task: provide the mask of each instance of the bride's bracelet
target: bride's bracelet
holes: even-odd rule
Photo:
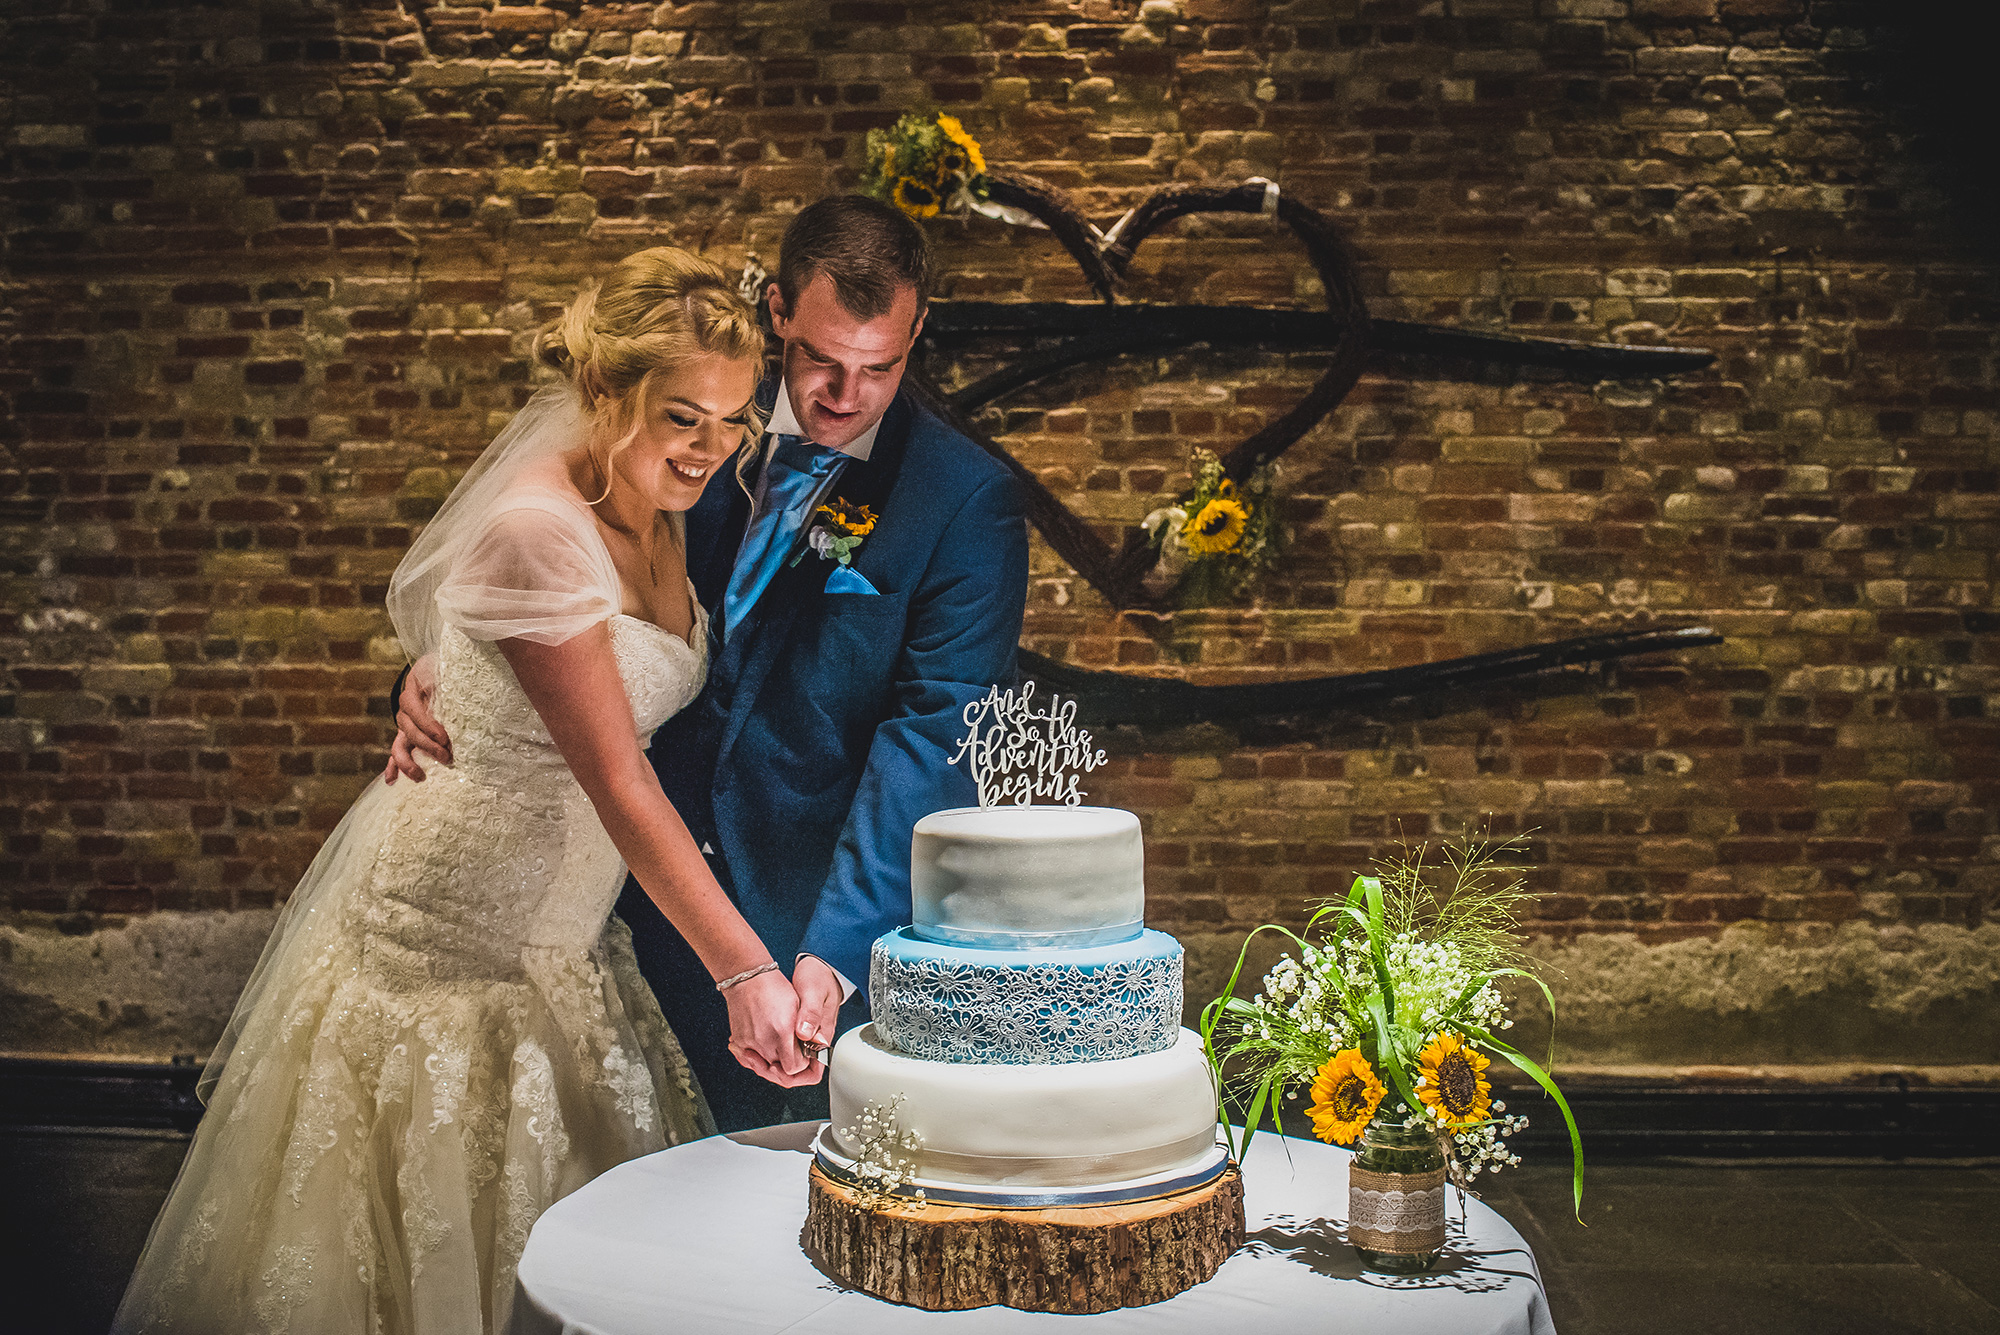
[[[769,972],[777,970],[781,967],[774,959],[716,982],[715,987],[720,992],[724,992],[740,984]]]

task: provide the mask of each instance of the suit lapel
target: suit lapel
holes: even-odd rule
[[[831,494],[857,504],[867,505],[881,516],[883,503],[899,471],[907,439],[908,421],[905,402],[900,395],[887,410],[868,460],[850,462],[845,468]]]
[[[718,749],[718,771],[728,756],[750,713],[752,706],[776,662],[794,619],[800,614],[814,572],[802,563],[800,567],[780,570],[722,650],[726,665],[734,668],[730,714]]]
[[[818,613],[829,571],[827,562],[809,554],[796,565],[782,565],[722,652],[738,666],[729,719],[719,750],[718,767],[726,759],[799,616]],[[872,507],[881,521],[884,503],[899,474],[910,423],[909,401],[900,392],[886,413],[868,460],[847,463],[829,495]]]

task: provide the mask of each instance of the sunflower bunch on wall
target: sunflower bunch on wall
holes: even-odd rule
[[[1218,455],[1199,447],[1193,453],[1194,486],[1189,494],[1170,506],[1153,511],[1142,523],[1152,542],[1160,551],[1159,570],[1163,579],[1177,582],[1177,597],[1186,606],[1210,605],[1241,596],[1253,580],[1272,563],[1280,546],[1272,494],[1278,464],[1266,464],[1240,485],[1226,474]]]
[[[1283,1132],[1279,1109],[1289,1092],[1309,1086],[1312,1132],[1323,1140],[1351,1146],[1376,1118],[1425,1124],[1439,1139],[1460,1183],[1519,1162],[1504,1139],[1528,1124],[1496,1098],[1487,1070],[1496,1057],[1524,1072],[1551,1096],[1567,1123],[1573,1151],[1574,1192],[1580,1208],[1582,1152],[1574,1117],[1548,1071],[1498,1036],[1513,1025],[1497,983],[1508,976],[1533,981],[1554,1009],[1550,990],[1522,965],[1514,929],[1518,908],[1531,897],[1510,859],[1522,846],[1481,840],[1446,844],[1440,864],[1429,864],[1424,845],[1375,866],[1376,875],[1357,877],[1345,899],[1321,904],[1301,934],[1268,923],[1251,933],[1278,932],[1295,946],[1265,976],[1263,990],[1247,1002],[1235,995],[1251,944],[1247,940],[1227,989],[1204,1009],[1200,1028],[1222,1091],[1222,1122],[1242,1125],[1241,1155],[1267,1110]]]
[[[987,199],[986,164],[980,146],[958,119],[947,114],[904,113],[889,130],[869,130],[867,137],[867,159],[861,183],[863,192],[893,204],[913,218],[924,219],[974,205]]]

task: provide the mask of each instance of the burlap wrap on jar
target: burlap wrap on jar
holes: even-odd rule
[[[1380,1173],[1361,1168],[1357,1162],[1350,1163],[1349,1219],[1348,1238],[1350,1245],[1382,1253],[1415,1255],[1435,1252],[1442,1247],[1446,1238],[1444,1168],[1424,1173]]]

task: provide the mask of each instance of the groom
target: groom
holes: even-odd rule
[[[1021,502],[1006,470],[900,389],[930,294],[929,254],[921,230],[896,208],[859,196],[834,196],[804,209],[786,230],[769,305],[783,363],[758,394],[769,424],[687,514],[687,568],[711,620],[709,681],[699,699],[660,728],[650,751],[662,784],[718,878],[778,960],[791,963],[802,1033],[826,1041],[863,1020],[870,944],[911,917],[909,846],[914,821],[931,811],[977,801],[971,777],[950,762],[966,705],[1011,676],[1026,595],[1027,545]],[[724,1131],[825,1114],[824,1084],[788,1093],[731,1055],[726,1007],[695,954],[630,880],[617,909],[632,931],[638,959]],[[407,744],[436,727],[411,693],[397,719]],[[832,541],[859,537],[842,564]]]

